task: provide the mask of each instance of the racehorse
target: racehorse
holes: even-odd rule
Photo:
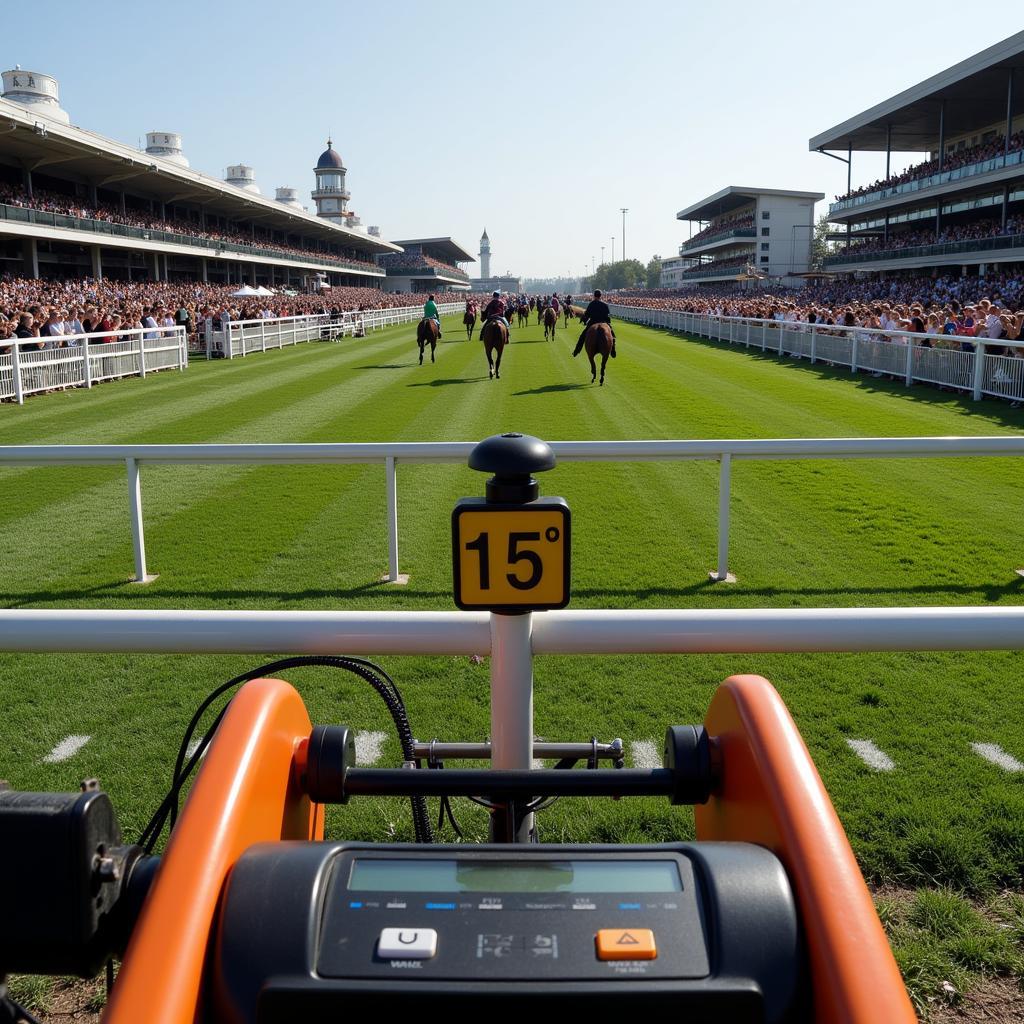
[[[564,325],[567,329],[570,321],[574,315],[572,308],[568,303],[563,308],[564,318],[565,322]]]
[[[482,326],[480,338],[483,343],[489,366],[489,375],[491,379],[500,379],[500,364],[503,350],[507,342],[508,334],[505,324],[495,319],[490,319]],[[496,360],[492,359],[492,354],[496,350]]]
[[[543,312],[544,336],[547,341],[550,332],[550,340],[554,340],[557,321],[557,315],[552,307],[548,307]]]
[[[540,300],[538,300],[536,309],[538,316],[538,325],[540,325],[542,321],[543,314],[546,307],[543,306]]]
[[[525,302],[517,306],[518,326],[523,327],[528,325],[529,308]]]
[[[530,296],[529,301],[529,308],[532,312],[535,307],[536,301],[535,297]]]
[[[591,325],[587,330],[585,337],[585,347],[592,371],[592,383],[594,383],[597,373],[595,362],[595,355],[601,355],[600,386],[604,385],[606,363],[613,350],[614,342],[610,326],[605,323],[597,323]]]
[[[472,341],[473,331],[474,331],[477,319],[475,312],[467,311],[464,315],[463,323],[466,325],[467,333],[467,340]]]
[[[431,318],[424,318],[419,323],[417,329],[417,341],[419,348],[419,364],[423,365],[425,347],[428,343],[430,347],[431,363],[435,362],[434,352],[437,344],[439,329],[436,321]]]

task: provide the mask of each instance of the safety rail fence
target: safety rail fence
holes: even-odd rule
[[[608,304],[614,316],[625,321],[757,349],[828,366],[850,367],[851,373],[865,372],[902,379],[908,387],[917,382],[968,392],[978,401],[984,395],[1015,401],[1024,401],[1024,341],[924,334],[889,328],[849,327],[736,316],[711,315]],[[948,342],[956,347],[941,347]]]
[[[408,578],[399,573],[398,465],[432,463],[465,465],[475,442],[404,442],[382,443],[84,445],[0,446],[0,466],[66,465],[89,466],[124,464],[127,471],[130,521],[134,555],[135,582],[144,583],[155,578],[147,573],[140,469],[142,465],[380,464],[385,476],[388,565],[387,581],[398,584]],[[717,566],[708,576],[717,582],[735,582],[728,567],[732,463],[737,460],[820,460],[862,458],[991,457],[1024,456],[1024,435],[976,437],[842,438],[785,439],[566,441],[549,442],[559,462],[717,461],[719,465]]]
[[[339,314],[318,314],[289,317],[228,321],[219,332],[214,330],[212,317],[205,320],[199,343],[207,358],[234,358],[309,341],[332,341],[344,337],[361,337],[372,331],[423,318],[423,305],[346,312]],[[438,309],[443,316],[460,312],[465,308],[461,302],[439,304]]]
[[[0,339],[0,400],[13,399],[22,405],[26,395],[71,387],[91,387],[96,383],[131,376],[146,377],[148,373],[169,369],[183,370],[189,365],[185,328],[175,327],[142,328],[40,337]]]

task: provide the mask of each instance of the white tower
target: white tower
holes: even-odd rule
[[[277,187],[275,194],[275,199],[280,203],[296,211],[302,212],[304,209],[298,197],[298,190],[290,187]]]
[[[180,166],[189,167],[189,162],[182,152],[181,134],[173,132],[163,132],[154,131],[146,133],[146,153],[163,159]]]
[[[49,75],[23,70],[17,65],[14,70],[2,72],[3,99],[22,105],[34,113],[42,115],[64,124],[70,124],[69,115],[60,107],[58,81]]]
[[[317,214],[340,226],[346,226],[346,222],[353,217],[347,210],[347,203],[350,197],[345,186],[346,169],[343,164],[341,156],[332,147],[330,137],[327,141],[327,148],[320,156],[314,171],[316,178],[316,186],[311,195],[317,206]]]
[[[241,164],[228,166],[225,180],[229,183],[246,191],[256,194],[261,194],[260,189],[255,180],[254,171],[251,166]]]
[[[489,239],[485,228],[480,241],[480,250],[478,254],[480,261],[480,275],[481,279],[490,279],[490,261],[491,253]]]

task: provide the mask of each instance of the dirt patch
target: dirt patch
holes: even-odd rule
[[[929,1015],[930,1024],[951,1024],[955,1022],[975,1022],[987,1024],[1020,1024],[1024,1019],[1024,992],[1016,980],[1007,978],[983,978],[973,985],[960,1004],[953,1006],[933,1006]]]

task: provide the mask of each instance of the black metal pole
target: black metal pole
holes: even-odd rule
[[[1004,151],[1004,157],[1009,154],[1010,141],[1012,126],[1012,117],[1014,92],[1013,88],[1014,80],[1014,71],[1011,67],[1008,71],[1007,92],[1007,100],[1006,121]]]
[[[939,123],[939,136],[938,159],[938,169],[940,173],[943,168],[945,139],[945,125],[944,120],[945,104],[945,100],[940,100]]]
[[[891,141],[891,136],[892,128],[891,124],[887,124],[886,151],[886,170],[885,177],[887,180],[890,175]]]

